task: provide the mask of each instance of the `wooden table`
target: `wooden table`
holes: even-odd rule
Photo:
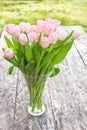
[[[44,94],[44,99],[46,106],[46,113],[43,115],[39,117],[33,117],[28,114],[28,109],[27,111],[28,105],[28,89],[21,73],[16,69],[14,71],[12,75],[11,76],[7,74],[7,70],[10,64],[2,58],[0,58],[0,130],[87,130],[87,35],[84,31],[82,27],[78,26],[70,27],[72,26],[65,26],[67,27],[62,27],[64,28],[68,31],[70,31],[74,28],[78,28],[80,29],[82,33],[79,39],[75,41],[75,43],[72,48],[70,52],[68,54],[66,58],[59,66],[61,70],[60,74],[51,79],[48,79]]]

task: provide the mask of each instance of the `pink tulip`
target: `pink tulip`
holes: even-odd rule
[[[81,33],[82,32],[78,29],[74,30],[74,31],[72,35],[72,38],[75,39],[79,37]]]
[[[25,32],[28,33],[31,31],[31,25],[28,23],[26,23],[25,26]]]
[[[50,43],[56,43],[56,42],[58,38],[57,33],[56,32],[52,32],[51,34],[50,32],[49,38],[48,36]]]
[[[58,39],[62,41],[66,39],[67,35],[66,31],[62,29],[59,27],[58,29],[57,27],[56,33],[57,31]]]
[[[57,20],[54,20],[53,24],[55,29],[60,26],[61,22]]]
[[[35,32],[31,32],[29,35],[29,38],[30,42],[34,42],[33,41],[37,42],[39,39],[40,33]]]
[[[21,32],[24,32],[29,33],[31,30],[31,25],[29,23],[21,22],[19,25],[19,26],[21,30]]]
[[[19,26],[21,30],[21,32],[25,32],[25,23],[23,22],[22,21],[19,25]]]
[[[37,23],[37,28],[39,32],[43,32],[43,28],[44,22],[43,20],[38,20]]]
[[[51,23],[55,20],[49,17],[45,19],[46,22]]]
[[[20,30],[19,26],[15,25],[17,26],[14,26],[12,33],[13,36],[18,37],[20,34]]]
[[[8,59],[13,58],[14,54],[13,50],[12,50],[8,48],[4,50],[4,57],[8,58],[10,58]]]
[[[46,18],[45,21],[47,23],[49,23],[53,25],[55,29],[60,26],[61,22],[59,20],[55,20],[51,18]]]
[[[7,26],[6,24],[5,30],[10,34],[16,37],[18,37],[20,34],[20,30],[19,26],[12,24],[8,24]]]
[[[19,41],[21,45],[25,45],[27,41],[27,38],[25,34],[20,34],[19,37]]]
[[[5,26],[6,31],[10,34],[12,35],[14,30],[15,24],[9,24]]]
[[[45,22],[43,26],[43,32],[48,35],[54,31],[54,28],[52,24],[48,24]]]
[[[31,28],[31,32],[37,32],[38,34],[38,30],[36,25],[32,25]]]
[[[42,48],[46,48],[50,45],[50,41],[49,41],[48,37],[42,37],[40,42],[40,46],[41,44]]]

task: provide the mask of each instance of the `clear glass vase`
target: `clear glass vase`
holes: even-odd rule
[[[38,116],[42,115],[45,111],[45,106],[43,102],[43,93],[45,84],[47,77],[47,75],[36,76],[32,76],[25,74],[24,75],[29,91],[29,96],[30,94],[29,98],[30,96],[29,100],[29,104],[28,109],[29,114],[33,115],[34,116]]]

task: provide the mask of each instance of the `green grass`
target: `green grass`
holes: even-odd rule
[[[87,31],[87,0],[55,0],[57,1],[47,0],[32,1],[20,0],[21,1],[15,0],[4,0],[0,1],[0,31],[1,31],[4,25],[8,23],[14,23],[18,24],[20,21],[24,21],[29,22],[32,24],[35,24],[38,19],[45,19],[46,17],[50,17],[61,20],[63,26],[64,25],[80,25],[84,27],[85,31]]]

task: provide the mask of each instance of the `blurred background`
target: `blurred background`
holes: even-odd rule
[[[30,22],[32,24],[36,24],[36,21],[39,19],[45,19],[46,17],[50,17],[61,20],[63,26],[64,25],[81,25],[85,30],[87,33],[87,0],[32,0],[34,1],[26,0],[0,0],[0,33],[4,25],[10,23],[15,23],[17,24],[21,21]]]

